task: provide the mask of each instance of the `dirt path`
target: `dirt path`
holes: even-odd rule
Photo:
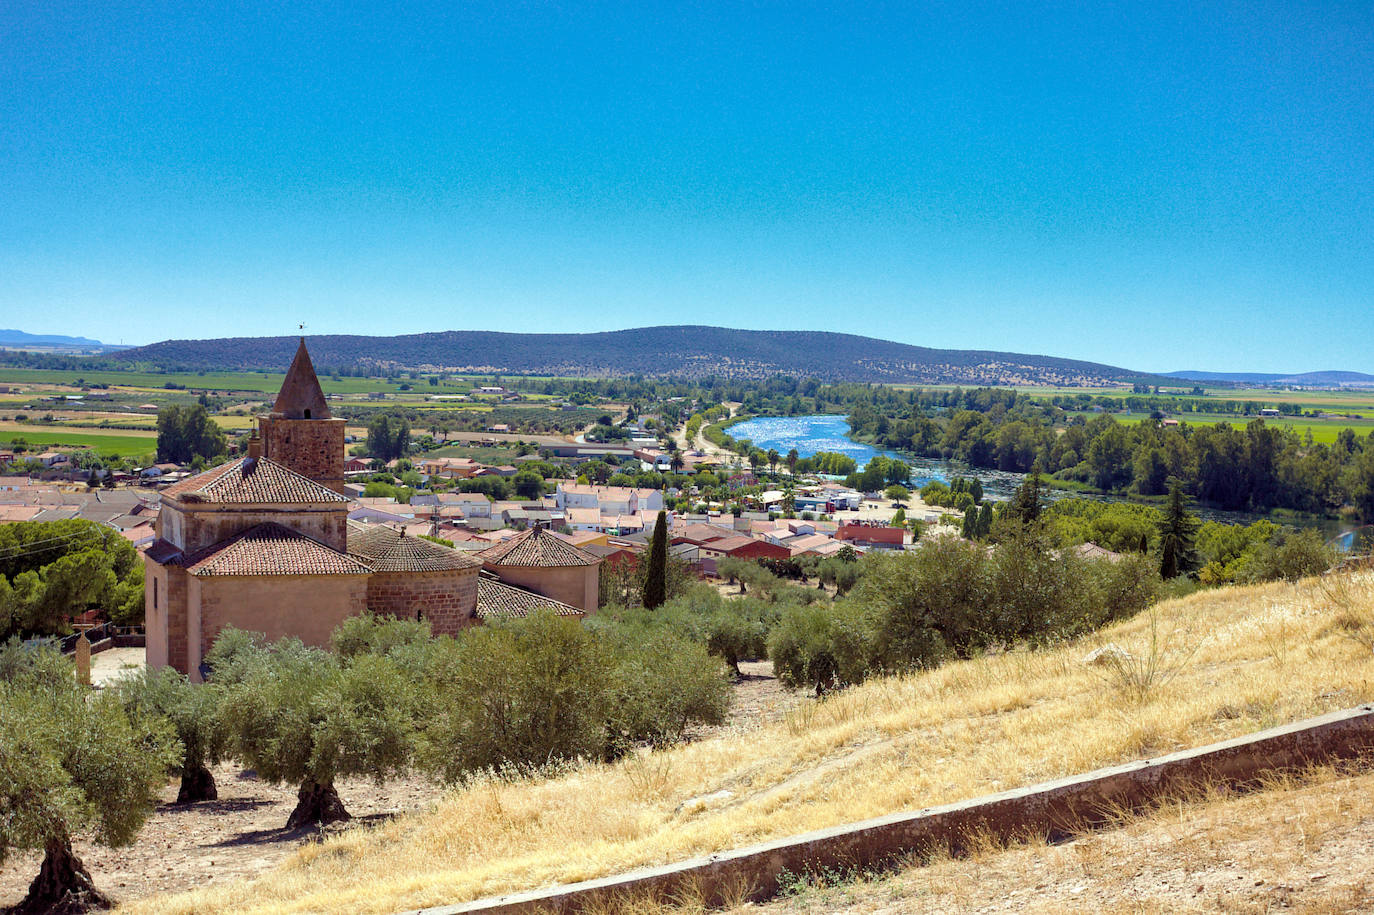
[[[76,849],[100,888],[118,900],[193,888],[215,882],[252,876],[280,862],[303,843],[315,840],[319,830],[287,830],[283,827],[296,802],[294,788],[267,785],[231,764],[215,768],[219,800],[184,806],[174,805],[175,782],[162,791],[162,801],[132,847],[112,850],[80,840]],[[391,782],[379,789],[369,781],[352,779],[339,782],[339,793],[357,823],[366,824],[427,806],[439,798],[441,788],[417,778]],[[19,902],[38,869],[39,857],[31,854],[11,857],[0,874],[0,907]]]

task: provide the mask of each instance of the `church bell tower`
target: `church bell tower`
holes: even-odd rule
[[[332,417],[302,337],[271,413],[258,418],[264,456],[343,495],[345,420]]]

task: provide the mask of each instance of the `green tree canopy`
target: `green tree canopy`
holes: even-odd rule
[[[43,852],[41,868],[18,912],[81,911],[88,907],[108,907],[109,901],[96,889],[86,868],[72,850],[73,837],[86,833],[103,845],[118,847],[131,844],[155,805],[169,768],[179,764],[180,748],[168,728],[156,720],[128,718],[115,695],[105,692],[90,695],[76,683],[71,665],[50,649],[27,651],[14,640],[0,647],[0,865],[15,851]]]
[[[227,450],[227,439],[224,433],[212,419],[203,404],[171,405],[161,408],[158,413],[157,457],[159,461],[174,462],[180,464],[190,463],[197,457],[207,461],[223,456]]]
[[[333,783],[341,776],[363,775],[380,782],[403,771],[413,758],[415,733],[415,684],[389,656],[365,652],[347,658],[305,646],[296,639],[286,639],[265,646],[256,638],[223,633],[207,657],[214,679],[224,684],[223,717],[234,755],[269,782],[299,784],[298,804],[286,823],[291,828],[349,819]]]
[[[1201,565],[1196,548],[1196,538],[1200,523],[1196,515],[1187,510],[1187,499],[1183,491],[1181,480],[1173,479],[1170,485],[1168,502],[1159,526],[1160,572],[1165,580],[1195,572]]]

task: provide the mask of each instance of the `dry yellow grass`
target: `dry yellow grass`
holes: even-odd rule
[[[823,878],[796,882],[787,896],[767,904],[734,906],[722,915],[809,915],[813,913],[869,915],[904,912],[1151,913],[1204,912],[1257,913],[1279,910],[1314,913],[1367,912],[1374,908],[1374,887],[1367,878],[1367,851],[1374,836],[1374,775],[1366,766],[1326,767],[1270,778],[1260,791],[1242,794],[1205,790],[1196,797],[1169,800],[1144,816],[1128,818],[1119,829],[1088,834],[1062,846],[1031,844],[990,850],[964,859],[941,859],[893,874],[827,882]],[[700,905],[661,906],[662,915],[692,915],[703,910]],[[640,913],[655,911],[641,904]]]
[[[301,849],[285,864],[252,881],[130,903],[126,911],[142,913],[299,912],[390,912],[601,876],[897,811],[943,803],[1206,743],[1374,699],[1374,575],[1366,571],[1333,579],[1213,591],[1170,602],[1091,638],[1042,652],[1013,652],[945,666],[939,670],[874,682],[822,702],[806,704],[775,725],[607,765],[585,764],[537,781],[481,781],[443,796],[432,811],[353,831]],[[1135,659],[1115,668],[1085,665],[1084,655],[1111,642]]]

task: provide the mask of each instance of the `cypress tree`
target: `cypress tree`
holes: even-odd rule
[[[645,608],[654,609],[666,603],[667,579],[667,528],[666,511],[659,510],[649,552],[647,569],[642,592],[642,603]]]
[[[1196,535],[1200,524],[1198,517],[1187,510],[1187,503],[1180,480],[1171,479],[1168,505],[1159,526],[1160,534],[1161,576],[1166,580],[1192,572],[1200,566],[1195,546]]]

